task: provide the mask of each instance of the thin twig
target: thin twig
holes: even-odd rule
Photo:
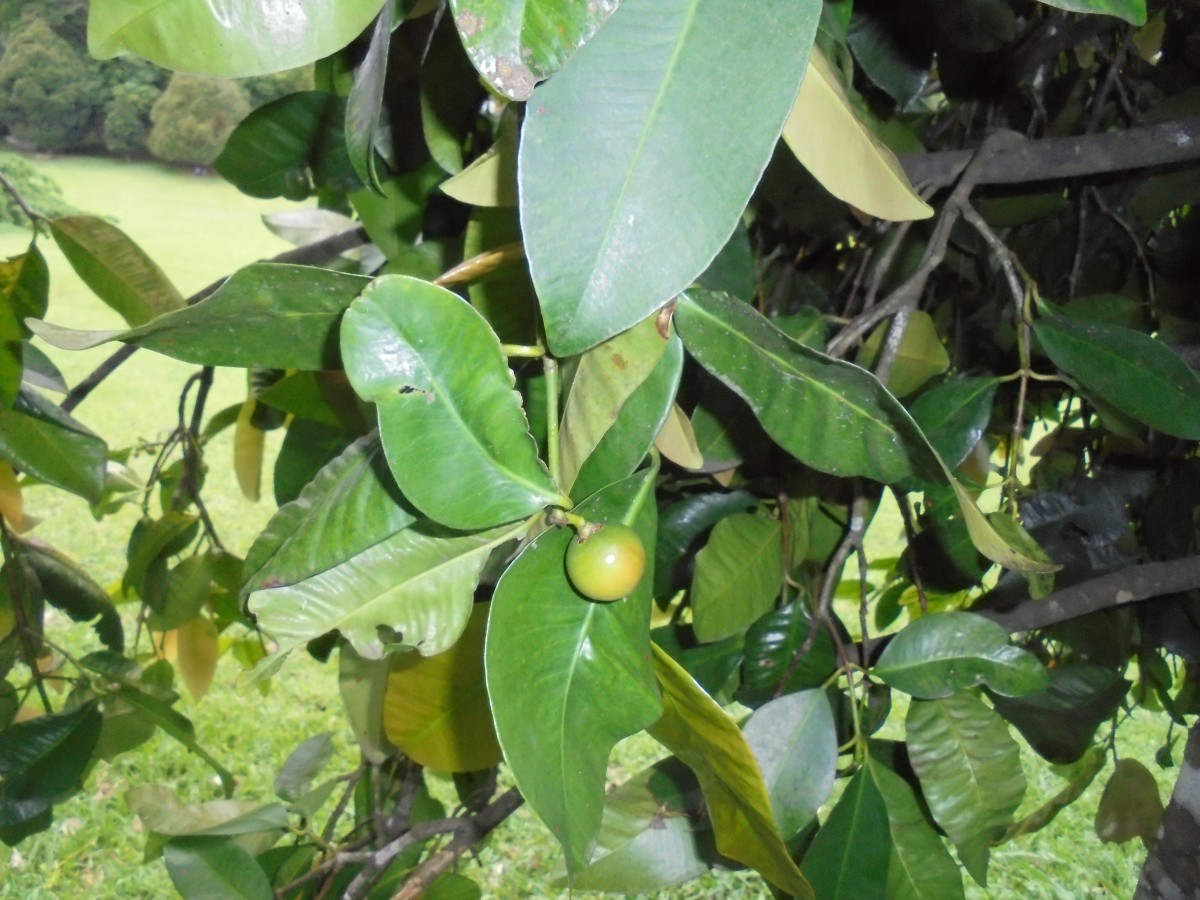
[[[900,512],[905,532],[907,545],[909,549],[908,562],[909,574],[917,592],[920,611],[925,616],[928,612],[928,600],[920,570],[920,564],[916,554],[912,550],[917,536],[906,492],[897,487],[891,487]]]
[[[31,227],[37,229],[38,225],[38,221],[45,218],[33,210],[10,179],[2,172],[0,172],[0,184],[13,198],[22,212],[30,221]]]

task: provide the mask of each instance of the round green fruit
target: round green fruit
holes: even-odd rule
[[[646,558],[645,549],[637,533],[625,525],[615,523],[605,525],[584,540],[573,539],[566,553],[566,569],[569,579],[577,590],[589,599],[606,602],[621,599],[633,591],[640,581],[645,570]]]

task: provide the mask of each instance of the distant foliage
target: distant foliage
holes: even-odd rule
[[[97,69],[41,19],[34,18],[27,21],[8,43],[0,62],[0,117],[13,137],[41,149],[56,151],[73,149],[88,143],[94,115],[103,97],[103,85],[98,76]]]
[[[0,154],[0,171],[35,210],[47,216],[54,217],[73,214],[79,212],[67,203],[58,184],[50,177],[40,172],[16,154]],[[28,226],[28,220],[9,192],[0,191],[0,223]]]
[[[150,115],[153,125],[146,144],[153,154],[163,160],[210,166],[220,153],[230,133],[250,111],[250,106],[236,84],[228,81],[177,74],[171,78],[166,90],[153,105]]]
[[[256,109],[274,100],[294,92],[313,90],[313,73],[311,65],[282,72],[242,79],[237,82],[251,107]]]
[[[104,144],[106,149],[113,153],[127,155],[143,154],[147,149],[147,142],[152,124],[150,116],[152,108],[163,93],[151,84],[123,83],[114,88],[112,99],[106,108],[104,124]]]

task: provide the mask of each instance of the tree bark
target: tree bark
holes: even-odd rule
[[[1165,812],[1158,840],[1146,859],[1133,900],[1197,900],[1200,896],[1200,721],[1191,727],[1174,792]]]

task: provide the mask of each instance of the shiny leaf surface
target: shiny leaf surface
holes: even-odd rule
[[[811,881],[815,895],[825,900],[884,900],[891,847],[890,834],[886,808],[877,786],[866,770],[862,769],[852,778],[804,856],[803,871]]]
[[[0,456],[24,473],[95,503],[99,501],[103,492],[107,449],[104,441],[35,390],[24,388],[11,409],[0,409]]]

